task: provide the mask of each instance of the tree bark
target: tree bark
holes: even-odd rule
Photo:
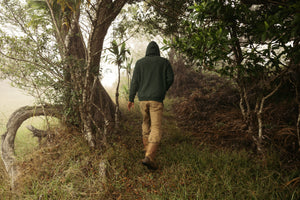
[[[24,121],[31,117],[44,115],[51,116],[59,118],[61,118],[61,113],[57,112],[62,109],[62,106],[26,106],[20,108],[13,113],[10,117],[6,126],[6,132],[1,136],[2,140],[1,147],[1,156],[6,169],[11,179],[12,187],[13,187],[18,174],[18,172],[17,168],[14,163],[15,158],[14,143],[16,134],[18,129]]]
[[[260,101],[258,99],[257,104],[255,110],[256,116],[257,114],[258,128],[258,138],[257,142],[258,142],[257,146],[259,151],[263,150],[261,149],[263,138],[263,128],[262,117],[264,106],[265,101],[270,97],[278,90],[281,85],[281,83],[279,83],[269,94],[263,97],[262,98]]]
[[[247,126],[249,132],[252,132],[254,129],[253,118],[250,105],[249,100],[246,89],[244,85],[239,83],[240,82],[236,80],[238,87],[239,94],[240,96],[240,100],[239,105],[243,118],[243,119]]]
[[[119,111],[120,113],[119,108],[119,94],[120,78],[120,72],[121,66],[118,65],[118,78],[116,90],[115,99],[116,103],[115,116],[115,128],[118,129],[119,127]]]
[[[105,142],[105,138],[106,134],[109,134],[114,126],[114,114],[116,107],[116,106],[107,92],[102,85],[98,77],[97,79],[95,79],[93,84],[91,101],[92,103],[92,113],[93,125],[98,131],[98,133],[103,133],[103,135],[101,135],[103,141]]]
[[[26,126],[28,130],[32,132],[33,136],[38,138],[39,145],[41,144],[41,140],[49,134],[47,130],[45,131],[46,130],[42,130],[38,129],[31,125],[27,126]]]
[[[298,142],[299,152],[300,150],[300,104],[298,104],[298,116],[296,125],[297,133]]]
[[[92,29],[89,36],[88,45],[88,49],[85,48],[84,43],[79,25],[79,18],[80,12],[74,13],[68,36],[66,38],[66,58],[69,58],[67,69],[71,71],[70,82],[71,92],[76,95],[73,101],[76,104],[71,106],[71,110],[75,114],[74,117],[78,122],[90,146],[95,148],[95,137],[101,126],[97,124],[98,118],[107,118],[104,120],[110,120],[111,116],[115,112],[109,113],[106,112],[107,108],[101,106],[106,104],[111,106],[112,102],[111,98],[101,91],[106,91],[98,80],[101,54],[103,47],[103,43],[108,29],[125,4],[129,0],[117,0],[113,1],[109,0],[103,0],[101,1],[97,1],[95,6],[93,8],[93,12],[91,16],[92,25]],[[102,104],[93,100],[94,93],[100,94]],[[69,99],[67,98],[66,105],[69,105]],[[95,80],[97,83],[96,87],[93,87]],[[108,116],[103,116],[103,113],[110,115]],[[97,115],[99,110],[101,115]],[[96,105],[97,109],[93,109]]]

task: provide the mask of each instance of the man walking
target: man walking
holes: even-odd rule
[[[140,103],[140,107],[143,118],[142,130],[143,142],[146,151],[145,156],[141,163],[153,170],[157,169],[154,159],[155,159],[155,154],[161,141],[162,133],[161,125],[163,110],[163,101],[167,91],[173,83],[174,77],[173,71],[170,63],[167,59],[160,57],[160,51],[156,42],[152,41],[148,44],[146,51],[146,56],[137,61],[134,70],[131,82],[128,106],[129,111],[134,105],[134,99],[137,92]]]

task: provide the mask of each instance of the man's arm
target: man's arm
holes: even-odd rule
[[[168,62],[166,77],[167,75],[166,80],[167,84],[166,82],[167,89],[166,87],[167,91],[173,83],[174,79],[174,74],[172,68],[172,67],[169,61],[166,62]]]
[[[129,98],[129,102],[134,102],[134,99],[137,92],[138,91],[139,83],[138,69],[137,64],[134,69],[132,78],[130,86]]]

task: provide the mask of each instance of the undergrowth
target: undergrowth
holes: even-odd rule
[[[13,192],[9,191],[6,184],[0,183],[0,194],[7,199],[112,199],[130,200],[137,199],[155,200],[206,199],[210,200],[261,199],[272,199],[295,200],[300,198],[299,183],[296,178],[300,176],[300,169],[286,169],[281,166],[279,157],[274,153],[270,153],[263,158],[245,150],[235,150],[209,145],[195,140],[194,133],[179,128],[171,110],[170,102],[166,100],[163,127],[163,137],[157,157],[159,169],[155,171],[150,171],[140,164],[144,155],[142,151],[141,124],[141,118],[137,104],[134,112],[129,112],[123,108],[123,117],[121,127],[117,134],[112,135],[108,139],[109,144],[106,148],[90,150],[83,136],[74,130],[58,129],[51,142],[46,143],[32,154],[26,156],[19,164],[22,173],[17,184],[17,189]],[[104,160],[107,167],[106,178],[103,182],[99,167]],[[0,179],[7,180],[4,176]]]

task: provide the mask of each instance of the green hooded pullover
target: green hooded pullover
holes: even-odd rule
[[[135,95],[138,94],[139,101],[154,101],[163,102],[167,91],[173,83],[174,77],[173,71],[170,63],[167,59],[160,57],[160,51],[158,46],[156,42],[152,41],[148,45],[146,51],[146,56],[137,61],[134,70],[130,88],[129,101],[134,102]]]

